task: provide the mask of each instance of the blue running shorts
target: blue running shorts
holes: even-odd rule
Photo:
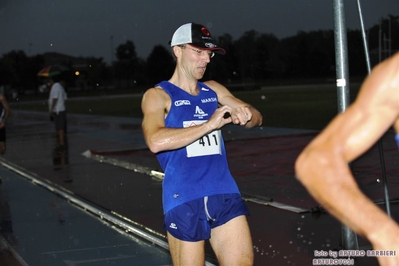
[[[249,214],[249,210],[239,194],[219,194],[191,201],[178,206],[166,213],[164,219],[164,227],[171,235],[180,240],[193,242],[210,239],[211,235],[211,229],[224,224],[235,217]]]

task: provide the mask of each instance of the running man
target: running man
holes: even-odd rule
[[[255,108],[233,96],[226,87],[214,81],[200,82],[214,53],[225,54],[224,50],[216,45],[206,27],[192,22],[181,26],[174,33],[170,44],[176,61],[176,68],[171,78],[146,91],[142,101],[142,110],[144,115],[142,126],[146,142],[151,151],[155,153],[165,173],[163,188],[164,225],[166,230],[171,254],[174,265],[204,265],[205,261],[204,242],[209,239],[220,265],[253,265],[253,250],[250,232],[246,218],[248,210],[240,195],[239,189],[229,170],[222,136],[220,130],[226,124],[233,123],[248,128],[262,125],[262,116]]]
[[[396,251],[396,256],[390,257],[378,257],[379,263],[383,265],[399,265],[399,225],[393,220],[360,191],[347,164],[366,152],[392,125],[397,133],[396,140],[399,147],[399,53],[377,65],[363,83],[356,101],[344,112],[336,116],[324,131],[311,142],[299,156],[295,165],[297,177],[316,200],[343,223],[369,240],[375,250]]]

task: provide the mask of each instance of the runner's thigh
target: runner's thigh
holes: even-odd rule
[[[232,219],[228,222],[220,226],[216,227],[212,229],[210,242],[215,253],[221,266],[227,265],[229,266],[238,265],[242,266],[247,265],[253,265],[253,249],[250,231],[246,218],[246,216],[242,215]]]
[[[168,242],[173,264],[175,266],[185,266],[189,265],[196,266],[204,266],[205,262],[204,241],[191,242],[187,241],[183,241],[178,239],[174,237],[168,232],[167,233]]]

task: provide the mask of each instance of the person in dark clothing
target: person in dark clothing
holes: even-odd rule
[[[8,103],[4,95],[0,94],[0,154],[4,154],[6,149],[6,122],[9,117],[10,113],[10,108]]]

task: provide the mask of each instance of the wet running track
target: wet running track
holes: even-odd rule
[[[1,241],[0,264],[9,265],[171,265],[162,228],[161,175],[155,156],[146,149],[141,132],[140,119],[96,116],[68,115],[68,149],[57,150],[53,126],[45,113],[13,111],[7,129],[7,152],[1,159],[0,175],[3,179],[0,188],[1,211],[0,222]],[[257,128],[249,130],[234,126],[228,126],[223,130],[231,169],[246,200],[251,213],[249,218],[255,253],[255,265],[311,265],[317,251],[337,250],[340,246],[341,225],[333,218],[319,209],[317,204],[294,178],[293,163],[301,150],[318,132],[273,128]],[[378,151],[374,148],[353,164],[353,170],[364,192],[378,202],[383,196]],[[387,176],[391,199],[396,199],[399,195],[398,165],[399,159],[393,138],[393,132],[388,132],[383,140]],[[354,265],[377,265],[375,258],[364,257],[354,261]],[[208,265],[217,264],[208,245]],[[397,204],[393,203],[391,211],[397,221],[399,214]],[[368,247],[367,241],[359,238],[360,247]]]

